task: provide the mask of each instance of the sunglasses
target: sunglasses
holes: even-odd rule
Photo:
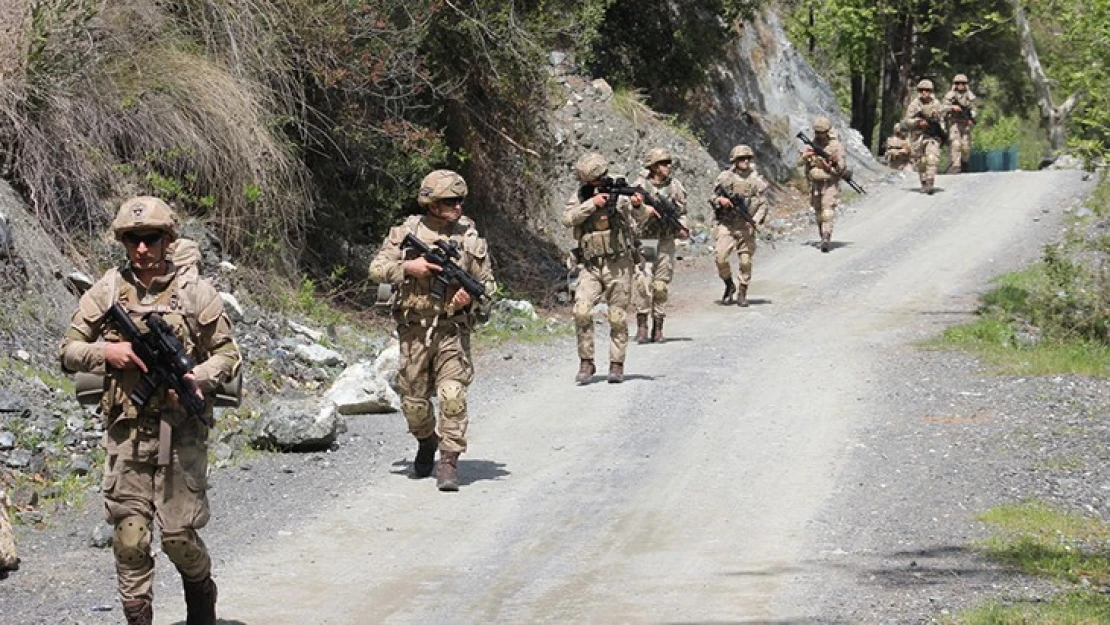
[[[665,161],[658,161],[657,164],[661,166],[670,166],[672,165],[672,161],[668,160],[663,160]]]
[[[164,233],[160,232],[148,233],[150,234],[141,235],[133,233],[126,233],[121,237],[124,243],[133,247],[137,247],[141,243],[149,248],[159,244],[164,239]]]
[[[753,157],[747,156],[741,156],[734,159],[737,161],[751,161]]]
[[[439,204],[450,206],[455,206],[463,204],[464,200],[463,198],[446,198],[438,200]]]

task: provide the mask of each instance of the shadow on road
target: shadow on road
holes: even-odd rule
[[[832,240],[829,244],[829,248],[830,252],[838,249],[853,246],[852,242]],[[819,249],[822,241],[816,240],[811,241],[806,241],[804,245]]]
[[[245,622],[237,620],[231,620],[220,618],[216,618],[216,625],[248,625]],[[187,625],[187,621],[178,621],[172,625]]]
[[[459,476],[461,485],[466,485],[481,481],[497,481],[504,477],[511,475],[511,472],[505,470],[505,464],[499,462],[487,460],[466,460],[460,459],[458,463],[459,465]]]

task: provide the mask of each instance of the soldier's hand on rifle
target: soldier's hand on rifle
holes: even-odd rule
[[[637,192],[630,196],[631,203],[634,207],[638,207],[642,204],[644,199],[642,195]],[[652,210],[649,206],[649,210]],[[658,216],[657,212],[655,216]]]
[[[146,364],[137,356],[133,350],[130,342],[113,342],[105,344],[104,351],[104,358],[107,365],[114,369],[121,370],[138,368],[144,373],[148,372]]]
[[[595,208],[603,208],[607,203],[609,198],[609,194],[605,193],[600,193],[592,197]]]
[[[651,205],[646,206],[646,210],[649,215],[653,217],[657,220],[662,221],[662,217],[658,211]]]
[[[951,106],[951,111],[955,113],[961,113],[963,109],[962,108],[961,106],[954,104],[952,105]]]
[[[182,377],[192,390],[192,391],[199,399],[204,400],[204,396],[197,383],[195,373],[189,372]],[[173,403],[179,403],[179,398],[176,392],[172,389],[167,389],[167,398]]]
[[[430,262],[423,256],[403,262],[403,268],[404,274],[410,276],[418,278],[425,278],[435,273],[440,273],[443,267]]]
[[[716,198],[717,203],[720,207],[725,208],[732,208],[733,204],[729,198],[722,196]]]
[[[456,310],[464,308],[472,302],[472,298],[469,293],[465,289],[459,288],[453,296],[451,303]]]
[[[681,229],[678,233],[678,237],[683,240],[688,239],[690,235],[690,231],[687,229]]]
[[[927,128],[928,126],[928,121],[924,119],[918,119],[917,124],[918,128]]]

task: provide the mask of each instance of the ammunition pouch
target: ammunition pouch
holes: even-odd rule
[[[84,372],[78,372],[74,378],[76,399],[81,405],[88,406],[99,405],[107,389],[108,379],[107,375]],[[233,378],[219,385],[211,395],[214,401],[214,406],[238,408],[241,404],[242,384],[242,366]]]

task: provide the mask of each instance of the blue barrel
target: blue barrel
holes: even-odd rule
[[[1018,164],[1019,150],[1017,146],[1011,146],[1005,150],[1005,160],[1004,171],[1014,171],[1018,169]]]
[[[968,167],[967,171],[973,173],[979,173],[987,171],[986,160],[986,153],[982,151],[974,151],[969,155]]]
[[[994,149],[996,150],[991,150],[986,153],[986,167],[987,171],[997,172],[998,171],[1005,171],[1006,157],[1005,158],[1006,152],[1004,149]]]

